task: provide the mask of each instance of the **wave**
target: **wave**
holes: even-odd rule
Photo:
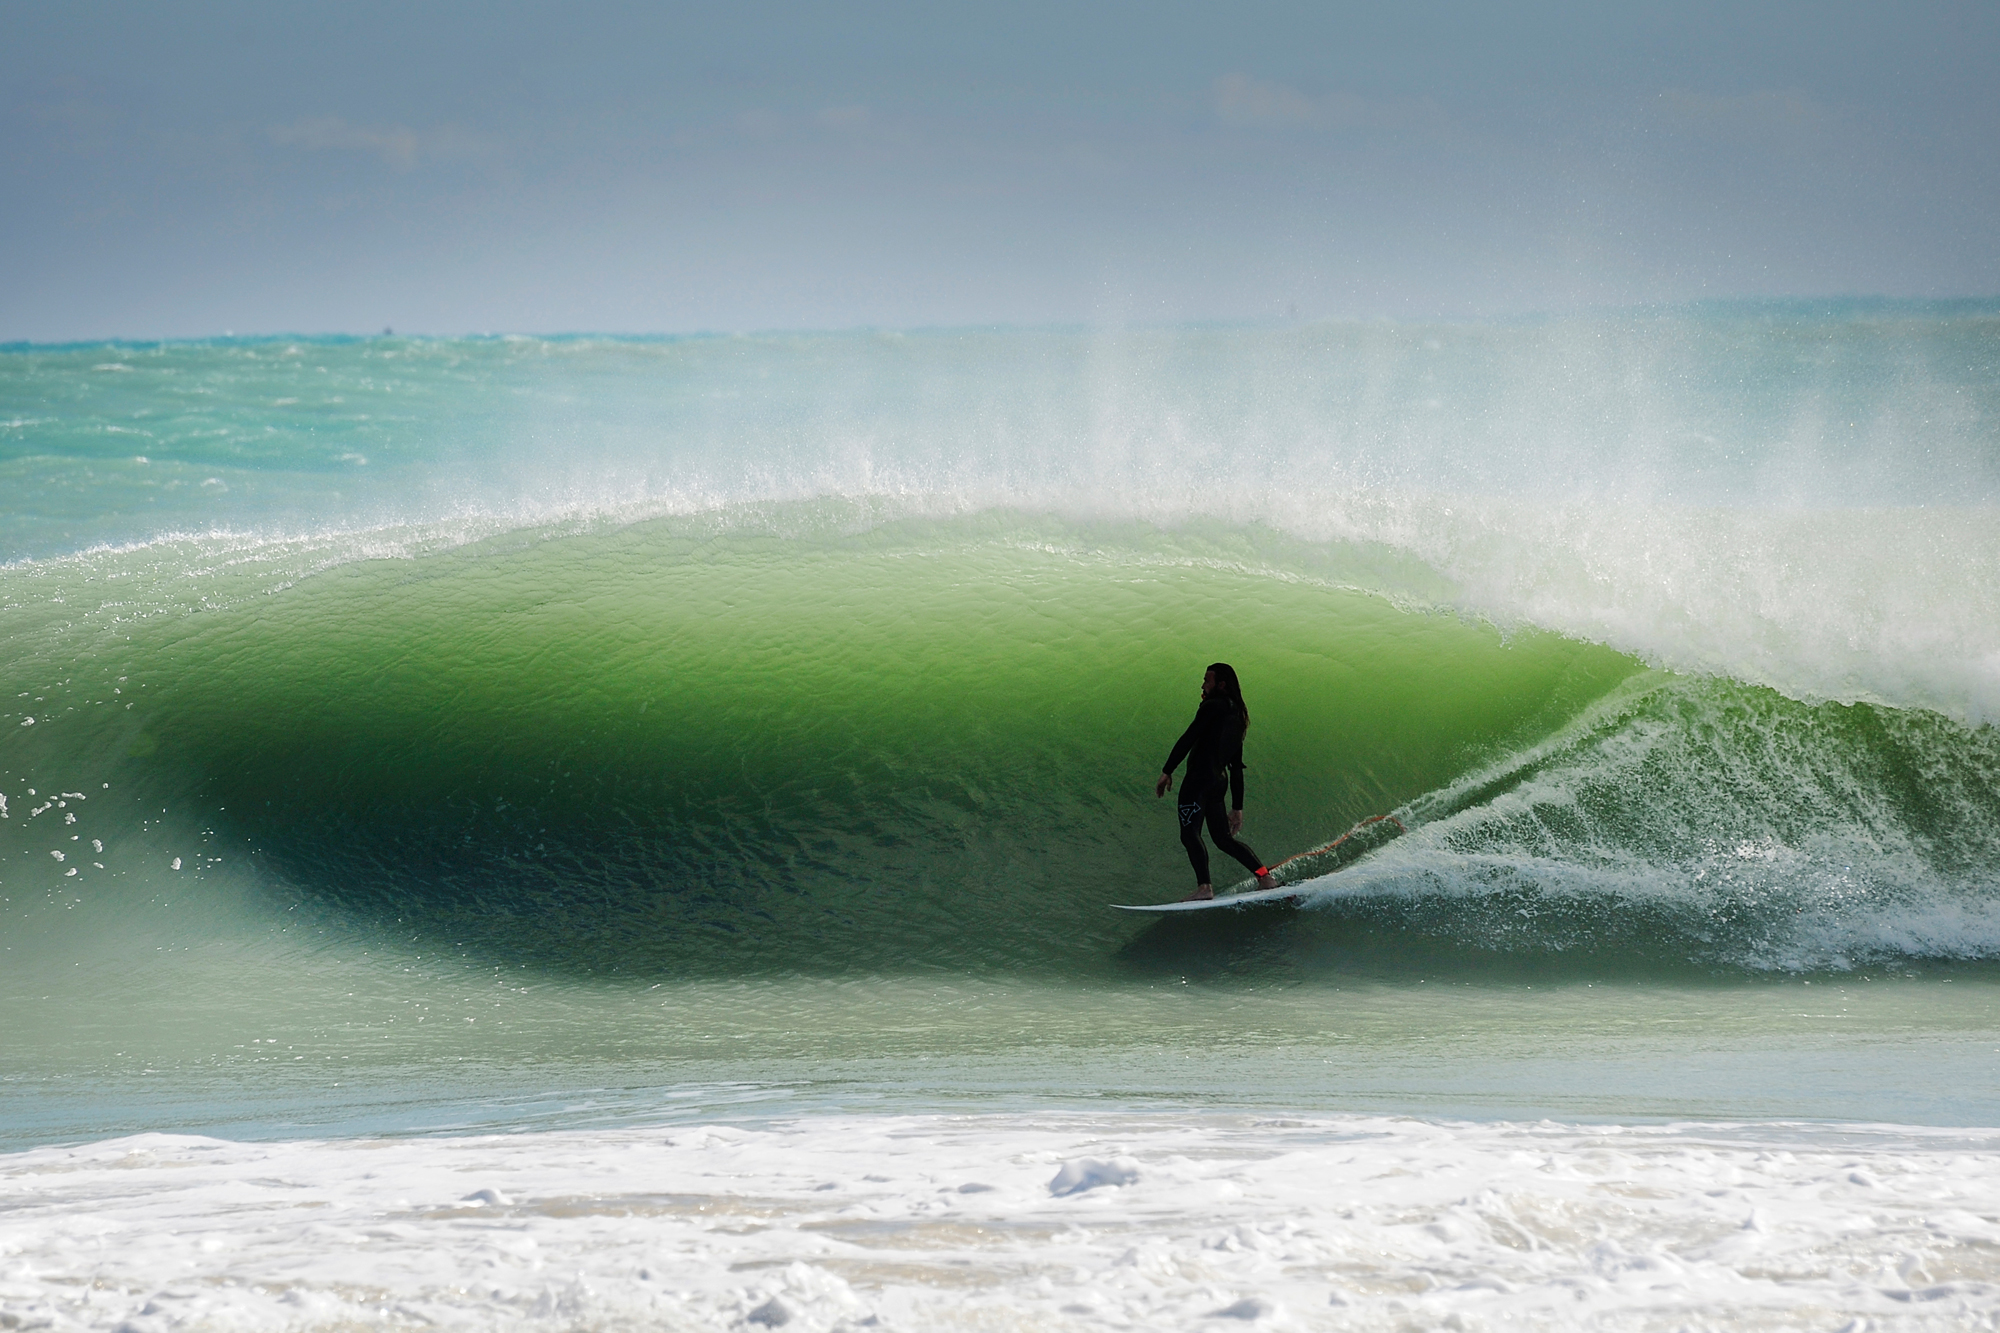
[[[1935,714],[1860,705],[1804,705],[1739,683],[1648,674],[1628,680],[1551,739],[1413,802],[1406,814],[1415,831],[1314,896],[1315,905],[1342,916],[1488,953],[1625,960],[1662,957],[1731,968],[1792,971],[1841,970],[1920,959],[2000,958],[2000,739],[1990,727],[1969,731]]]
[[[309,923],[330,937],[405,940],[578,975],[673,976],[882,968],[1246,968],[1307,975],[1371,965],[1809,969],[1992,957],[2000,866],[2000,537],[1993,308],[1958,305],[1715,307],[1492,325],[985,331],[699,339],[360,339],[0,349],[0,689],[0,886],[8,941],[71,939],[65,959],[143,915],[172,948],[244,919]],[[1105,901],[1178,892],[1188,873],[1150,780],[1213,658],[1242,669],[1256,711],[1249,837],[1269,857],[1315,849],[1365,816],[1393,812],[1408,835],[1296,863],[1311,910],[1198,938],[1107,919]]]
[[[1016,972],[1205,966],[1293,975],[1416,964],[1807,969],[1992,956],[2000,942],[2000,753],[1992,730],[1924,709],[1795,699],[1744,681],[1666,673],[1600,643],[1466,616],[1413,598],[1408,558],[1360,543],[1307,543],[1272,529],[1091,523],[1007,510],[920,518],[819,500],[795,506],[449,534],[397,531],[274,543],[215,537],[133,546],[12,569],[5,850],[15,938],[162,895],[254,882],[240,909],[360,939],[393,939],[581,976],[660,977],[972,967]],[[1201,665],[1219,656],[1239,666],[1254,707],[1248,837],[1273,859],[1316,846],[1368,814],[1395,811],[1408,836],[1356,842],[1350,864],[1297,863],[1311,910],[1190,939],[1112,921],[1106,901],[1179,894],[1189,873],[1150,779],[1190,710]],[[198,935],[204,910],[190,902],[179,929]]]

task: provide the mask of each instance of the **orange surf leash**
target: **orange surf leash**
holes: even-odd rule
[[[1286,858],[1266,868],[1273,872],[1297,860],[1330,852],[1367,827],[1385,821],[1393,823],[1399,831],[1407,833],[1407,828],[1394,815],[1376,815],[1362,820],[1340,837],[1324,845]]]

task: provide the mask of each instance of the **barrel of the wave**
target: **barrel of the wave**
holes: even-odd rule
[[[71,593],[114,579],[127,601],[96,616],[50,617],[50,646],[111,675],[51,754],[122,764],[154,803],[149,831],[185,823],[225,865],[251,865],[284,919],[435,945],[563,974],[677,976],[938,966],[1014,971],[1114,966],[1124,943],[1097,885],[1185,876],[1185,853],[1160,835],[1159,806],[1110,776],[1111,761],[1185,706],[1189,670],[1163,649],[1226,617],[1251,644],[1232,658],[1257,687],[1255,837],[1266,850],[1315,847],[1356,819],[1450,782],[1465,761],[1636,669],[1626,658],[1552,637],[1499,635],[1456,619],[1407,615],[1381,599],[1298,580],[1283,568],[1187,566],[1172,534],[1103,536],[1009,514],[806,535],[715,531],[713,517],[525,530],[381,560],[368,532],[305,549],[252,543],[223,563],[205,542],[101,552],[78,564]],[[823,516],[808,506],[787,520],[810,533]],[[1135,562],[1170,578],[1117,578]],[[332,562],[294,579],[299,561]],[[132,615],[148,598],[165,614]]]

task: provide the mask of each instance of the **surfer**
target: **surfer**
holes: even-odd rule
[[[1274,886],[1268,869],[1254,851],[1235,836],[1241,830],[1244,793],[1243,741],[1249,722],[1236,671],[1230,665],[1217,662],[1207,668],[1201,684],[1201,703],[1192,723],[1174,745],[1156,784],[1156,797],[1164,795],[1172,783],[1174,771],[1185,757],[1188,764],[1178,795],[1180,835],[1196,876],[1197,888],[1187,901],[1213,899],[1208,850],[1201,837],[1204,822],[1217,847],[1254,872],[1259,890]],[[1232,801],[1225,813],[1225,787]]]

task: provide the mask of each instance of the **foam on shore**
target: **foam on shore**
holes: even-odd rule
[[[0,1158],[0,1320],[7,1327],[151,1330],[386,1327],[790,1329],[1201,1328],[1993,1328],[2000,1312],[2000,1132],[1801,1124],[1617,1126],[1439,1123],[1405,1119],[1040,1114],[815,1118],[778,1124],[453,1138],[247,1144],[152,1134]]]

